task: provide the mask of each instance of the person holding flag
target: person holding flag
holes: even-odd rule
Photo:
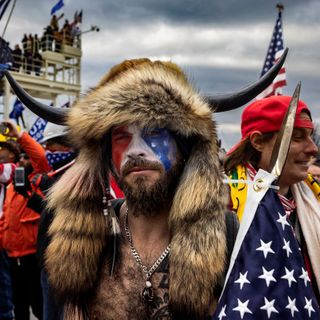
[[[230,110],[248,102],[273,81],[270,75],[240,92],[203,98],[193,89],[182,69],[172,62],[156,61],[142,58],[124,61],[110,70],[90,94],[67,110],[49,107],[34,100],[15,82],[9,72],[3,71],[13,89],[26,106],[45,119],[56,124],[67,124],[70,137],[79,153],[75,162],[62,176],[50,191],[49,208],[55,215],[49,229],[50,242],[45,252],[45,266],[48,273],[49,284],[58,300],[64,302],[64,319],[82,319],[87,317],[101,319],[206,319],[215,309],[227,265],[229,242],[231,249],[236,231],[234,214],[226,212],[227,189],[223,182],[218,150],[215,124],[212,120],[212,110]],[[118,181],[127,199],[116,202],[109,201],[109,177],[110,173]]]
[[[51,15],[53,15],[64,6],[64,0],[60,0],[52,7],[51,11]]]
[[[229,278],[219,304],[215,319],[222,319],[233,316],[232,319],[246,319],[245,315],[251,319],[259,317],[277,319],[290,319],[294,316],[298,319],[319,319],[320,257],[320,185],[307,173],[311,158],[317,153],[317,148],[312,139],[313,125],[310,111],[306,104],[295,94],[293,98],[286,96],[275,96],[255,101],[244,109],[241,123],[242,139],[227,154],[224,166],[226,173],[230,176],[231,209],[236,212],[241,221],[239,234],[237,239],[239,250],[233,253],[233,267],[229,269]],[[292,138],[288,119],[283,125],[292,98],[291,105],[296,104],[296,116],[291,122]],[[278,151],[282,164],[277,170],[276,177],[268,173],[272,171]],[[269,185],[277,178],[277,192]],[[258,185],[268,180],[267,187],[262,191]],[[287,150],[280,149],[281,143],[287,143]],[[257,206],[251,206],[254,201]]]

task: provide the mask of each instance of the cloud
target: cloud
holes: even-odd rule
[[[65,0],[65,5],[62,11],[65,15],[60,24],[67,18],[71,21],[76,10],[83,10],[83,30],[89,30],[91,25],[98,25],[101,31],[84,34],[82,38],[83,49],[82,66],[82,91],[94,86],[110,67],[124,59],[138,57],[149,57],[153,59],[170,59],[182,66],[202,94],[222,93],[240,89],[258,78],[261,70],[276,18],[277,12],[275,8],[277,1],[235,0],[224,1],[216,0],[97,0]],[[319,78],[320,26],[318,22],[318,13],[320,9],[320,0],[283,0],[284,7],[283,22],[284,44],[290,48],[286,64],[288,86],[284,89],[284,93],[290,95],[298,81],[302,81],[302,89],[301,96],[311,108],[315,118],[320,118],[320,83]],[[30,0],[18,1],[6,33],[6,39],[13,45],[20,42],[24,33],[37,33],[41,35],[44,27],[50,22],[50,11],[56,0]],[[230,137],[235,134],[232,128],[240,123],[241,109],[216,116],[217,121],[223,130],[222,135],[229,131]],[[0,26],[4,26],[4,18]]]

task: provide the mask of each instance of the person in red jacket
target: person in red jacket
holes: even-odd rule
[[[23,167],[25,172],[25,186],[16,186],[12,183],[8,185],[3,211],[2,221],[1,225],[3,237],[3,246],[9,257],[12,282],[13,297],[15,317],[16,320],[26,320],[30,317],[29,312],[31,306],[33,314],[39,319],[42,319],[42,299],[40,281],[40,275],[36,257],[36,242],[40,215],[34,210],[34,206],[30,182],[34,175],[38,173],[48,172],[51,168],[48,163],[43,147],[39,144],[25,132],[19,133],[16,128],[12,123],[6,122],[9,129],[6,135],[10,137],[15,138],[24,152],[20,154],[19,167]]]

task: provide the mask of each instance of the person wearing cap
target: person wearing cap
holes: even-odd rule
[[[3,214],[3,204],[5,196],[5,191],[8,184],[12,181],[14,172],[16,166],[15,164],[19,159],[19,147],[17,143],[11,139],[7,141],[1,141],[0,144],[0,225],[1,223],[1,218]],[[13,309],[12,292],[10,271],[8,258],[6,253],[2,245],[2,233],[0,230],[0,300],[0,319],[5,319],[10,320],[14,318]]]
[[[146,58],[124,61],[110,70],[100,82],[97,87],[67,110],[59,110],[36,102],[21,87],[17,86],[9,72],[5,73],[17,95],[23,97],[27,107],[47,120],[59,124],[67,124],[71,140],[79,153],[75,162],[50,189],[48,208],[54,212],[54,218],[49,230],[50,242],[45,253],[45,265],[50,285],[58,300],[64,307],[64,319],[207,319],[215,310],[237,231],[237,220],[235,214],[226,211],[227,199],[227,189],[224,183],[219,157],[215,123],[212,119],[212,110],[228,110],[244,104],[270,84],[268,76],[240,92],[203,98],[192,86],[180,67],[169,61],[152,61]],[[109,178],[111,173],[118,181],[125,195],[125,199],[109,202]]]
[[[14,124],[10,122],[6,122],[8,129],[5,133],[6,137],[15,138],[17,142],[24,151],[19,157],[18,168],[24,168],[24,179],[25,183],[18,184],[11,182],[8,186],[4,205],[0,231],[3,236],[3,246],[9,257],[10,269],[11,273],[15,319],[27,320],[30,316],[30,306],[33,313],[38,319],[42,319],[42,298],[40,282],[40,274],[36,257],[36,240],[40,216],[34,209],[35,204],[32,198],[32,191],[30,185],[30,181],[36,173],[49,171],[51,169],[46,158],[44,149],[26,132],[18,132]]]
[[[319,302],[320,274],[320,244],[319,240],[320,228],[320,186],[308,172],[311,159],[315,156],[318,150],[312,139],[313,125],[310,111],[306,104],[300,100],[298,104],[293,133],[286,163],[278,182],[279,189],[278,193],[280,200],[295,231],[296,237],[300,244],[308,273]],[[241,129],[242,137],[241,141],[228,151],[224,165],[225,171],[231,179],[252,180],[259,168],[267,171],[270,161],[277,134],[280,129],[291,99],[289,96],[274,96],[256,101],[246,107],[242,114]],[[231,207],[241,221],[247,195],[247,185],[243,183],[231,183],[230,188]]]

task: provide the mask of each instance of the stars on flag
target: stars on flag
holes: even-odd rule
[[[265,258],[267,258],[268,253],[273,253],[273,254],[275,253],[271,248],[272,241],[271,241],[267,243],[263,242],[260,238],[260,242],[261,246],[256,249],[258,251],[262,251],[264,255]]]
[[[238,306],[232,309],[235,311],[238,311],[240,314],[242,320],[243,318],[246,313],[248,313],[252,314],[252,311],[247,307],[249,302],[249,300],[248,300],[244,302],[243,303],[240,299],[236,299],[238,300]]]
[[[228,278],[217,308],[211,320],[242,319],[279,319],[283,320],[296,319],[304,319],[320,320],[319,308],[312,289],[310,279],[306,270],[300,248],[291,226],[288,222],[287,217],[278,197],[273,190],[269,190],[261,201],[249,228],[244,236]]]
[[[288,281],[289,287],[291,287],[292,282],[297,282],[294,277],[293,274],[294,274],[294,270],[289,271],[285,266],[285,275],[282,276],[281,279],[284,279]]]
[[[280,212],[278,212],[279,219],[277,220],[276,221],[282,225],[282,229],[284,230],[285,226],[287,226],[291,227],[287,220],[287,216],[286,214],[282,215],[281,216]]]
[[[248,271],[246,271],[243,275],[241,272],[239,277],[235,282],[235,283],[239,283],[240,285],[240,289],[242,289],[244,284],[246,284],[244,283],[250,284],[250,282],[247,278]]]
[[[301,280],[302,278],[306,287],[309,281],[310,283],[310,279],[306,270],[302,267],[301,270],[302,268],[302,273],[299,277]]]
[[[221,320],[225,317],[227,317],[226,312],[225,314],[226,305],[224,305],[220,312],[219,316],[218,317],[219,320]]]
[[[270,283],[271,283],[271,281],[277,282],[275,278],[273,277],[274,269],[273,269],[269,271],[267,270],[263,267],[262,268],[263,272],[264,273],[257,278],[264,279],[266,282],[267,287],[269,287]]]
[[[261,77],[270,69],[281,56],[284,50],[284,45],[282,29],[282,14],[280,10],[274,28],[272,36],[268,49],[263,67],[261,73]],[[266,88],[263,92],[258,95],[257,99],[260,99],[274,95],[282,95],[282,89],[286,84],[286,70],[283,65],[278,74],[271,85]]]
[[[291,252],[292,254],[292,251],[290,247],[290,241],[286,241],[284,237],[283,239],[284,243],[284,246],[281,248],[284,249],[286,252],[288,258]]]
[[[309,319],[311,316],[312,312],[315,312],[315,310],[312,305],[312,299],[308,300],[305,296],[305,301],[306,303],[304,307],[304,310],[305,308],[308,312]]]
[[[288,296],[288,304],[285,308],[290,310],[292,318],[293,316],[294,318],[294,313],[299,311],[296,306],[296,298],[292,299]]]
[[[259,309],[264,310],[268,313],[267,314],[269,320],[271,315],[273,313],[279,313],[279,311],[274,307],[275,299],[274,299],[270,301],[265,297],[264,296],[264,300],[265,304]]]

